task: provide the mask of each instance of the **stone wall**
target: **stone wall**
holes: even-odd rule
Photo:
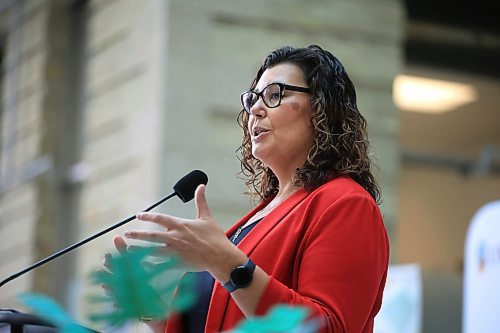
[[[165,1],[146,1],[125,0],[121,1],[90,1],[88,13],[84,94],[84,143],[82,160],[88,171],[88,176],[83,187],[81,205],[81,237],[95,233],[146,208],[166,194],[172,188],[159,182],[160,148],[162,144],[162,126],[165,115],[164,99],[166,54],[165,54],[167,10]],[[92,245],[82,248],[75,283],[77,299],[82,302],[82,294],[101,292],[101,290],[87,290],[89,272],[100,267],[105,252],[113,249],[112,237],[135,225],[132,223],[93,241]]]
[[[399,166],[398,138],[399,122],[392,98],[392,80],[402,65],[401,43],[404,18],[400,2],[391,1],[309,1],[305,3],[297,1],[248,2],[244,1],[183,1],[172,1],[169,31],[166,123],[164,157],[164,164],[178,169],[200,166],[209,171],[212,181],[207,189],[212,206],[222,218],[221,222],[228,226],[246,209],[245,199],[235,194],[242,192],[241,182],[232,176],[240,169],[234,153],[240,142],[241,132],[235,120],[240,109],[239,94],[248,87],[264,56],[272,50],[283,45],[304,46],[318,44],[334,53],[345,65],[357,89],[360,110],[367,117],[375,162],[378,166],[376,173],[383,191],[382,209],[388,230],[391,235],[396,218],[396,191]],[[181,133],[196,133],[178,140],[179,129]]]
[[[55,240],[49,250],[43,247],[49,236],[44,237],[43,226],[50,232],[59,232],[74,240],[82,239],[143,209],[170,192],[175,181],[192,169],[203,169],[209,174],[208,200],[213,213],[225,228],[232,224],[252,205],[243,195],[243,182],[236,177],[240,167],[234,153],[240,143],[241,131],[236,123],[236,116],[240,109],[239,94],[248,87],[263,58],[270,51],[286,44],[301,46],[318,44],[332,51],[345,65],[358,90],[360,110],[367,118],[384,199],[382,208],[390,235],[396,219],[396,181],[399,169],[398,140],[399,123],[392,99],[392,79],[401,67],[401,41],[403,14],[400,2],[391,0],[363,1],[342,0],[333,2],[276,0],[268,1],[219,0],[210,2],[198,0],[93,0],[86,3],[83,40],[75,40],[56,29],[60,21],[71,24],[60,17],[62,1],[25,2],[19,30],[23,32],[21,56],[12,53],[12,47],[6,50],[3,108],[7,111],[15,67],[19,70],[19,87],[28,86],[29,96],[19,95],[15,112],[15,128],[24,129],[28,135],[16,135],[16,164],[8,170],[4,166],[7,158],[2,147],[2,176],[9,170],[21,170],[24,161],[49,154],[48,171],[36,180],[23,182],[9,189],[3,186],[0,195],[0,256],[16,253],[15,259],[0,262],[0,272],[4,275],[28,264],[38,257],[61,245],[63,240]],[[75,271],[67,277],[66,299],[76,313],[85,313],[83,294],[100,291],[88,289],[87,274],[101,265],[104,252],[112,250],[112,235],[140,225],[133,222],[75,252]],[[59,159],[67,149],[46,145],[54,108],[67,111],[69,105],[80,111],[74,114],[66,112],[64,117],[79,124],[71,135],[74,149],[81,150],[69,162]],[[54,224],[49,223],[51,202],[66,197],[64,187],[57,187],[69,171],[74,209],[57,211]],[[174,199],[157,210],[190,218],[195,216],[194,203],[185,205]],[[12,285],[7,296],[1,295],[2,306],[9,306],[14,292],[30,290],[33,276],[43,282],[43,275],[29,275]],[[81,46],[81,63],[71,61],[75,55],[63,52],[50,38],[68,38],[68,45]],[[4,112],[2,119],[2,146],[6,148],[5,128],[14,125]],[[67,74],[54,79],[54,66],[60,62],[67,64]],[[64,93],[64,82],[70,84],[72,72],[82,83]],[[63,215],[73,211],[71,224],[66,231]],[[7,45],[13,41],[13,34],[5,24]],[[62,106],[49,103],[57,98],[68,99]],[[66,135],[59,133],[56,142],[65,141]],[[54,195],[43,199],[41,190]],[[12,7],[0,15],[11,15]],[[83,68],[79,73],[74,66]]]
[[[1,147],[0,154],[0,255],[0,271],[2,279],[31,264],[37,257],[34,251],[37,243],[36,231],[38,218],[40,213],[40,201],[41,195],[35,177],[44,173],[50,168],[51,162],[50,157],[43,154],[43,104],[47,92],[45,84],[44,72],[47,55],[47,39],[46,30],[48,15],[48,9],[45,1],[32,2],[16,1],[0,13],[0,32],[3,36],[2,73],[1,111],[0,120]],[[18,307],[15,297],[19,292],[30,290],[34,275],[28,274],[4,286],[0,295],[0,302],[3,308]]]

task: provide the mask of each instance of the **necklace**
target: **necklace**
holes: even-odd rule
[[[298,190],[294,190],[276,202],[271,205],[268,205],[256,213],[242,226],[238,228],[234,235],[233,235],[232,239],[233,243],[237,238],[243,229],[252,224],[256,222],[260,219],[267,215],[270,212],[276,207],[287,199],[297,191]]]
[[[254,215],[252,218],[252,220],[266,215],[276,207],[287,199],[293,194],[297,191],[295,190],[291,192],[284,197],[279,200],[271,205],[268,205],[255,214]]]
[[[265,216],[275,208],[295,193],[298,190],[294,190],[279,200],[275,202],[272,204],[268,205],[256,213],[249,220],[243,227],[243,228],[253,223],[259,219]]]

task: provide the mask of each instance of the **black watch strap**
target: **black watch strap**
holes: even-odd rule
[[[235,267],[231,273],[230,280],[223,285],[226,290],[230,293],[238,289],[247,287],[251,284],[253,276],[254,271],[256,266],[250,258],[248,258],[247,262],[243,265]]]

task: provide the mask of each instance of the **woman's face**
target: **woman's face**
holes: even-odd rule
[[[308,153],[314,142],[313,129],[310,123],[311,110],[310,97],[309,93],[285,90],[280,105],[274,108],[270,108],[265,105],[261,98],[252,106],[248,123],[248,128],[251,138],[253,156],[267,165],[275,172],[282,168],[294,170],[303,165],[307,158]],[[253,91],[259,92],[271,83],[282,83],[302,87],[307,87],[302,69],[293,63],[282,63],[265,70]]]

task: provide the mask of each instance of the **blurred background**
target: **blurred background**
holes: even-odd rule
[[[500,197],[500,3],[492,1],[434,0],[254,0],[0,0],[0,275],[2,279],[36,261],[140,211],[167,194],[176,180],[194,168],[203,170],[209,175],[208,198],[213,214],[227,228],[253,205],[244,195],[243,183],[237,176],[240,167],[235,155],[242,133],[235,120],[240,109],[239,94],[249,86],[265,55],[283,45],[305,46],[318,43],[341,59],[356,86],[360,110],[367,118],[378,180],[383,190],[382,210],[391,242],[391,265],[416,264],[421,278],[421,332],[461,332],[464,243],[469,222],[479,207]],[[37,291],[55,298],[77,317],[84,318],[88,309],[84,298],[91,292],[87,274],[100,267],[105,252],[113,250],[112,235],[140,226],[134,222],[0,288],[0,307],[22,309],[16,297],[20,292]],[[157,210],[192,218],[195,214],[194,203],[184,204],[174,199]]]

